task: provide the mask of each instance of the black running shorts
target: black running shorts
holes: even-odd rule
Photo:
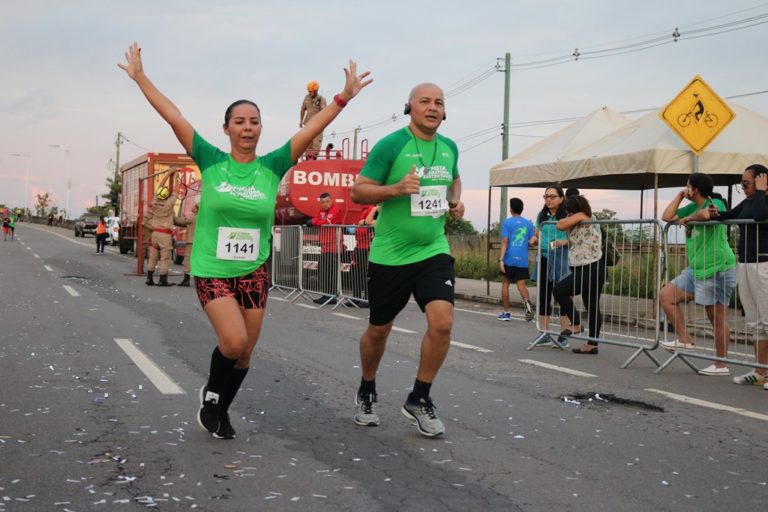
[[[370,323],[374,325],[384,325],[394,320],[397,315],[406,305],[412,293],[421,310],[424,311],[426,304],[434,300],[444,300],[453,304],[455,280],[454,267],[454,258],[447,254],[440,254],[425,260],[411,264],[396,266],[383,265],[369,262],[368,275],[368,287],[370,311]]]
[[[507,265],[505,265],[505,272],[500,274],[507,278],[510,282],[515,283],[521,280],[526,280],[530,278],[530,273],[528,268],[518,267]]]

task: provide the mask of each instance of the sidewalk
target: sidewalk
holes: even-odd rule
[[[456,298],[491,304],[501,305],[501,282],[489,282],[489,286],[485,280],[476,280],[464,278],[456,278],[455,291]],[[513,283],[510,287],[510,305],[522,305],[516,286]],[[529,297],[536,298],[536,286],[528,286]]]

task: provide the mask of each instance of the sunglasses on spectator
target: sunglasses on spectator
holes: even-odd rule
[[[561,196],[555,194],[553,195],[548,195],[546,194],[542,197],[546,200],[556,199]]]

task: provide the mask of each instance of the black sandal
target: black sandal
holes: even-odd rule
[[[582,345],[581,347],[572,349],[573,353],[584,355],[595,355],[599,354],[598,347],[594,345],[585,344],[587,345]],[[587,351],[581,349],[586,346],[594,347]]]

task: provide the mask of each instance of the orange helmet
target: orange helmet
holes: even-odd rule
[[[314,81],[311,81],[307,84],[307,88],[308,92],[316,92],[319,90],[319,86],[318,82]]]

